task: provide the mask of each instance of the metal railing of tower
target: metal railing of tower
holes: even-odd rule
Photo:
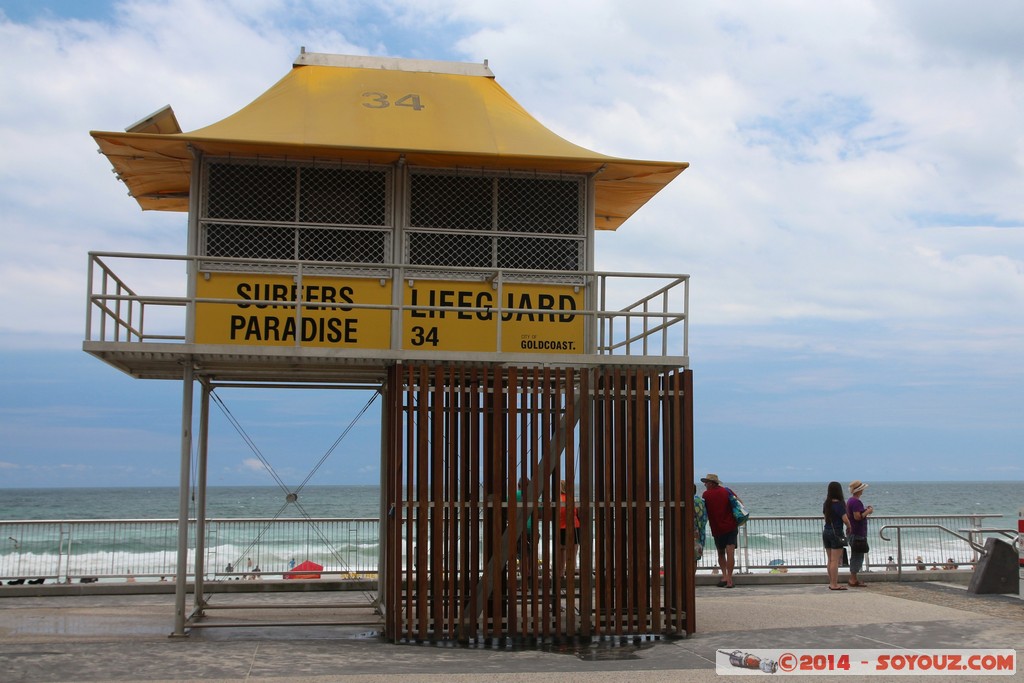
[[[117,252],[89,252],[85,342],[141,343],[150,342],[186,343],[186,312],[197,304],[233,306],[291,306],[300,320],[306,309],[320,312],[331,309],[436,312],[452,311],[450,307],[400,303],[381,304],[201,297],[188,295],[188,278],[181,277],[182,265],[197,273],[216,271],[289,274],[295,278],[300,292],[303,277],[354,275],[402,283],[437,277],[491,282],[496,290],[508,283],[539,282],[590,288],[589,307],[568,312],[592,321],[595,329],[595,354],[609,356],[686,358],[688,354],[689,275],[608,271],[565,271],[372,263],[373,273],[367,274],[367,264],[358,263],[217,257]],[[494,307],[460,306],[460,312],[504,316],[551,315],[552,309],[510,306],[498,296]],[[653,283],[654,291],[637,291],[643,283]],[[494,352],[501,352],[499,331]],[[132,275],[118,273],[115,263]],[[130,277],[138,283],[128,285]]]

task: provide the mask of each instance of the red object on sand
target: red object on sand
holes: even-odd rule
[[[322,565],[307,560],[297,565],[289,572],[284,574],[284,579],[320,579],[322,574],[318,573],[323,569]]]
[[[1023,506],[1019,512],[1018,527],[1018,534],[1021,540],[1019,566],[1024,568],[1024,508]]]

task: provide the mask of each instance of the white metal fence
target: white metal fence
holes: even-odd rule
[[[154,580],[171,579],[177,568],[177,519],[112,519],[108,520],[0,521],[0,578],[7,582],[49,580],[59,582],[78,582],[84,579]],[[312,518],[235,518],[207,520],[204,556],[204,574],[208,580],[249,580],[263,578],[281,578],[293,567],[309,560],[323,567],[322,575],[334,578],[356,578],[376,573],[378,558],[378,524],[376,519]],[[190,522],[189,574],[195,574],[195,521]]]
[[[937,528],[910,528],[929,525],[940,526],[962,535],[981,547],[989,536],[1011,540],[999,527],[1006,524],[998,514],[933,516],[921,515],[891,516],[872,516],[869,523],[869,552],[865,559],[866,569],[897,569],[897,558],[902,557],[903,569],[940,569],[947,565],[972,566],[979,558],[978,552],[967,541]],[[740,529],[736,560],[737,571],[744,572],[824,569],[825,561],[822,539],[823,522],[821,516],[793,516],[789,517],[753,517]],[[708,529],[707,546],[698,568],[711,569],[717,566],[717,556],[712,538]],[[902,553],[898,552],[894,534],[889,533],[887,539],[880,536],[878,531],[887,526],[907,526],[901,535]]]
[[[0,521],[0,581],[10,582],[78,582],[82,580],[155,581],[172,578],[177,566],[177,519],[114,519],[108,520]],[[378,520],[370,519],[320,518],[228,518],[207,520],[203,570],[207,580],[281,579],[294,566],[308,560],[321,565],[324,578],[360,578],[376,574],[379,554]],[[938,569],[950,562],[961,568],[972,566],[980,556],[968,540],[981,547],[990,535],[1012,541],[1001,515],[975,515],[872,517],[869,538],[871,548],[866,567],[873,570],[896,569],[895,558],[902,556],[903,569]],[[821,517],[753,517],[740,531],[736,571],[743,573],[824,570],[825,557],[821,540]],[[710,532],[703,559],[697,569],[710,572],[718,563]],[[905,525],[899,536],[900,554],[895,533],[887,533],[888,541],[877,532],[886,526]],[[189,574],[194,574],[194,522],[190,522]],[[958,533],[962,539],[935,526]]]

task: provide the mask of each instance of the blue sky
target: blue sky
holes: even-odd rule
[[[134,380],[82,352],[87,251],[184,253],[185,215],[139,211],[96,150],[88,130],[119,130],[169,103],[186,131],[205,126],[238,110],[283,76],[302,45],[311,51],[481,62],[486,58],[501,84],[547,126],[578,145],[624,157],[689,161],[692,167],[615,233],[597,236],[598,268],[691,274],[690,356],[695,375],[696,468],[732,481],[923,480],[1024,480],[1024,42],[1024,4],[1009,0],[973,5],[952,1],[860,2],[646,2],[643,7],[603,0],[505,3],[462,0],[420,2],[256,1],[0,2],[0,287],[6,311],[0,323],[0,486],[177,485],[181,383]],[[224,390],[221,396],[264,455],[288,482],[300,482],[369,400],[365,392]],[[321,468],[313,483],[377,483],[377,403]],[[272,484],[253,454],[215,407],[209,480],[213,484]]]

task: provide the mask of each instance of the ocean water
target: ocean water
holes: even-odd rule
[[[174,519],[178,517],[179,494],[176,487],[160,488],[102,488],[0,489],[0,520],[49,520],[137,518],[152,519]],[[1024,505],[1024,481],[997,482],[871,482],[861,500],[874,506],[877,515],[923,515],[990,514],[1001,515],[1008,528],[1015,528],[1020,510]],[[207,518],[269,517],[303,517],[377,518],[379,514],[379,488],[375,486],[308,486],[299,493],[297,504],[288,503],[282,490],[276,487],[219,487],[209,487],[207,494]],[[724,482],[738,493],[754,516],[819,516],[826,489],[826,483],[760,483]]]
[[[978,482],[877,482],[866,480],[870,485],[861,498],[864,503],[874,506],[876,515],[892,516],[901,515],[946,515],[991,514],[1001,515],[1008,528],[1015,528],[1020,510],[1024,505],[1024,481]],[[820,516],[828,483],[738,483],[724,482],[739,494],[754,515],[769,516]],[[842,482],[845,494],[848,482]],[[997,526],[991,519],[988,527]]]
[[[0,489],[0,520],[155,519],[177,519],[179,515],[179,491],[176,487],[141,488],[116,488]],[[282,517],[287,518],[306,517],[375,518],[379,516],[379,486],[308,486],[301,490],[295,503],[288,502],[284,491],[278,487],[260,486],[256,487],[208,487],[206,504],[208,518]],[[190,493],[190,517],[195,512],[194,495]]]
[[[49,532],[14,520],[177,519],[179,499],[177,488],[0,489],[0,576],[121,576],[132,574],[152,580],[174,572],[176,540],[173,524],[162,525],[157,535],[151,526],[120,526],[113,536],[107,524],[79,528],[73,541],[60,535],[61,525],[48,525]],[[207,547],[207,567],[220,572],[231,562],[238,573],[250,557],[267,572],[285,572],[291,559],[311,559],[334,571],[375,570],[378,544],[376,524],[348,523],[329,524],[311,533],[311,526],[302,522],[278,524],[272,534],[260,523],[234,522],[222,526]],[[743,498],[754,517],[811,517],[815,519],[752,524],[747,526],[745,562],[762,567],[777,559],[792,567],[811,566],[821,563],[820,518],[826,484],[725,482]],[[964,526],[1015,529],[1024,498],[1024,482],[872,482],[861,500],[874,506],[879,516],[925,515],[1002,515]],[[306,517],[319,518],[378,519],[380,504],[378,486],[310,486],[299,492],[297,503],[287,501],[285,492],[275,487],[211,487],[208,491],[207,516],[212,519],[268,518],[291,519]],[[920,553],[931,564],[952,557],[964,563],[972,560],[968,545],[935,533],[906,536],[904,550],[907,563]],[[876,542],[874,558],[883,563],[894,547]],[[701,567],[714,566],[713,553],[707,553]]]

